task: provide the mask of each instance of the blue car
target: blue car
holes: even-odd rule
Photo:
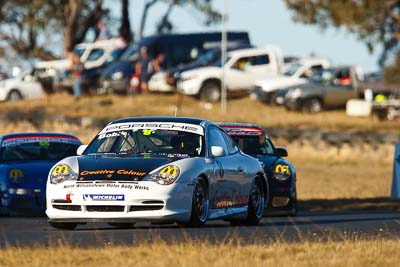
[[[82,144],[80,140],[74,136],[66,134],[52,133],[16,133],[0,136],[0,214],[5,215],[19,215],[44,214],[46,204],[45,197],[47,176],[51,168],[55,163],[64,158],[69,156],[76,155],[77,148]]]
[[[263,165],[265,173],[268,179],[269,191],[269,202],[263,215],[283,215],[296,216],[297,208],[296,170],[292,163],[283,158],[289,155],[285,148],[276,148],[267,134],[265,130],[257,125],[242,123],[235,123],[227,122],[218,125],[227,132],[237,143],[243,152],[258,159]]]

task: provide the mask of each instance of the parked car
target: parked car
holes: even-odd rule
[[[92,87],[97,87],[97,82],[100,74],[106,66],[118,59],[127,47],[117,37],[112,39],[98,41],[91,43],[81,43],[76,45],[72,53],[79,55],[84,67],[84,71],[82,73],[82,83],[85,88]],[[60,90],[65,89],[72,92],[73,78],[70,74],[73,73],[69,69],[70,62],[66,59],[60,59],[62,60],[44,61],[38,62],[35,66],[41,77],[51,77],[53,80],[54,87]]]
[[[297,210],[296,170],[292,163],[284,159],[288,154],[285,148],[276,148],[264,129],[259,126],[251,124],[226,122],[217,124],[224,130],[234,139],[243,152],[258,159],[263,165],[265,174],[266,174],[269,186],[269,202],[265,210],[264,214],[270,214],[272,213],[285,215],[296,216]]]
[[[276,94],[277,90],[288,87],[303,84],[308,82],[308,80],[314,73],[319,71],[324,68],[328,68],[330,65],[330,61],[324,58],[318,58],[314,57],[312,58],[303,58],[298,60],[291,64],[283,74],[284,75],[272,75],[261,80],[255,81],[255,86],[252,91],[252,98],[255,98],[267,104],[284,104],[282,103],[276,103]]]
[[[175,92],[176,90],[177,82],[180,78],[180,74],[183,72],[202,67],[215,65],[221,58],[221,49],[222,48],[219,47],[208,50],[199,56],[198,59],[186,64],[180,64],[177,66],[167,70],[156,73],[152,76],[149,82],[149,91],[154,92]],[[228,51],[232,51],[252,47],[248,44],[235,44],[231,45],[228,45]]]
[[[0,81],[0,101],[15,101],[23,99],[33,99],[42,98],[46,96],[46,94],[41,83],[38,80],[36,75],[35,70],[28,70],[19,74],[18,76],[6,79]]]
[[[210,33],[198,33],[176,34],[157,35],[146,37],[141,40],[137,43],[130,46],[126,52],[121,56],[121,60],[116,62],[105,69],[102,75],[100,85],[104,91],[109,91],[122,92],[124,93],[128,91],[131,78],[134,72],[134,65],[139,56],[138,53],[141,47],[146,46],[150,57],[155,57],[161,53],[165,55],[165,65],[166,69],[170,69],[181,64],[186,64],[195,60],[206,51],[219,46],[221,36],[221,32],[212,32]],[[228,32],[227,37],[228,43],[239,45],[250,45],[249,37],[247,32]]]
[[[325,69],[313,76],[309,83],[295,86],[288,88],[284,98],[284,105],[289,110],[304,111],[312,113],[316,113],[321,111],[324,108],[345,107],[347,100],[363,97],[363,74],[360,68],[352,66],[343,66],[333,68]]]
[[[24,215],[37,214],[44,214],[46,202],[45,199],[45,191],[48,173],[52,166],[58,161],[69,156],[76,155],[77,148],[82,144],[75,136],[64,134],[39,132],[41,133],[17,133],[0,136],[0,214],[20,214]]]
[[[213,123],[202,119],[167,117],[137,117],[120,119],[110,123],[94,138],[90,144],[79,149],[80,156],[66,158],[58,163],[50,170],[47,185],[47,208],[46,212],[51,226],[63,229],[74,229],[79,223],[94,222],[106,222],[112,225],[126,227],[138,221],[177,223],[186,226],[200,226],[208,220],[223,219],[234,223],[258,224],[262,217],[265,204],[268,200],[268,186],[260,161],[241,152],[233,140],[220,128]]]
[[[232,95],[247,93],[247,95],[254,86],[254,82],[269,74],[279,74],[283,65],[283,57],[275,49],[269,48],[250,48],[232,51],[228,53],[226,63],[222,64],[220,59],[214,66],[203,67],[187,71],[181,73],[180,79],[177,83],[177,91],[182,94],[196,96],[204,100],[212,102],[220,99],[221,95],[221,80],[223,73],[225,78],[227,93]]]

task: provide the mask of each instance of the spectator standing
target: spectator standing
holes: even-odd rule
[[[143,94],[148,92],[148,82],[151,74],[153,70],[152,61],[150,57],[148,56],[147,49],[146,47],[142,47],[140,50],[140,57],[138,61],[135,65],[135,73],[138,75],[140,84],[140,90]]]
[[[106,27],[103,21],[101,20],[100,20],[97,25],[99,32],[98,36],[96,40],[97,41],[103,40],[107,40],[112,38],[112,36]]]
[[[159,53],[156,58],[152,61],[152,65],[153,73],[151,73],[151,75],[157,72],[162,71],[165,69],[165,57],[163,53]]]
[[[78,100],[80,99],[81,93],[82,81],[81,74],[84,69],[83,63],[80,60],[80,59],[79,55],[75,54],[73,54],[73,74],[74,80],[73,91],[75,99]]]

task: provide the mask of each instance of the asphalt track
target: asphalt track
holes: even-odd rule
[[[180,228],[175,225],[154,225],[143,223],[137,224],[135,228],[129,229],[118,229],[103,223],[90,223],[82,225],[71,231],[55,229],[49,226],[45,217],[0,217],[0,247],[17,246],[23,247],[36,245],[51,246],[57,244],[77,245],[84,246],[136,245],[145,242],[156,242],[161,239],[167,242],[201,242],[206,240],[212,243],[221,243],[233,240],[246,244],[265,244],[276,241],[297,242],[306,240],[311,241],[380,238],[385,239],[400,239],[400,211],[375,211],[331,212],[325,211],[323,212],[300,212],[297,217],[274,217],[264,218],[259,226],[244,226],[234,227],[223,221],[210,221],[200,228]]]

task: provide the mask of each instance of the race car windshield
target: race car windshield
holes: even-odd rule
[[[0,161],[3,162],[19,161],[34,160],[52,160],[57,161],[69,156],[75,155],[79,144],[77,143],[58,142],[46,140],[39,141],[37,140],[33,141],[29,141],[23,142],[15,142],[7,144],[2,146],[0,150]]]
[[[114,131],[107,133],[100,133],[91,143],[85,151],[85,155],[96,154],[132,155],[155,155],[163,157],[195,157],[204,155],[203,142],[203,136],[199,134],[184,131],[160,129],[135,129],[133,130]]]
[[[274,154],[274,148],[270,140],[264,137],[266,136],[262,135],[260,136],[231,136],[236,142],[240,148],[244,153],[252,156],[263,155],[270,155]]]

